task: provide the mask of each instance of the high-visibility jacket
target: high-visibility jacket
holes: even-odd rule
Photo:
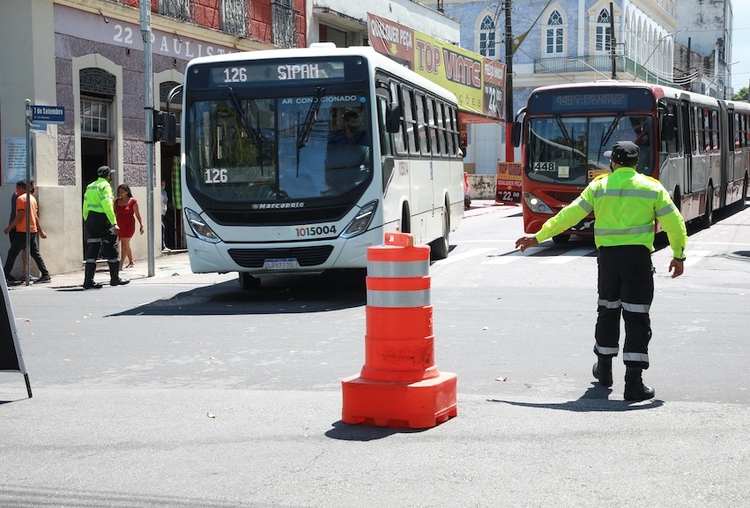
[[[106,179],[101,177],[87,186],[84,197],[83,210],[83,215],[84,219],[88,218],[89,212],[93,212],[104,213],[107,217],[111,225],[116,225],[116,218],[114,210],[114,200],[112,188],[110,182]]]
[[[654,251],[655,218],[667,234],[675,258],[682,259],[687,242],[687,234],[684,220],[671,199],[667,191],[658,180],[636,172],[634,168],[620,167],[612,173],[598,177],[590,183],[578,197],[555,216],[546,221],[535,237],[540,242],[562,233],[577,224],[593,211],[595,216],[594,231],[595,243],[597,247],[603,247],[627,245],[643,245]]]

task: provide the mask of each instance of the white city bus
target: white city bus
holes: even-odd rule
[[[413,234],[416,244],[430,244],[433,260],[448,256],[450,234],[463,218],[463,166],[460,154],[456,96],[368,47],[337,48],[331,44],[317,44],[309,48],[260,51],[197,58],[188,63],[183,91],[182,153],[182,195],[187,247],[193,273],[237,271],[244,290],[259,286],[259,275],[366,267],[366,247],[382,244],[385,232],[401,231]]]

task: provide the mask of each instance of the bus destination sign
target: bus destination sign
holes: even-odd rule
[[[250,86],[274,83],[328,82],[340,82],[345,80],[345,66],[342,60],[328,60],[327,61],[271,62],[239,62],[220,66],[212,67],[210,71],[209,86],[214,87],[237,86]]]
[[[575,94],[560,94],[555,96],[552,102],[552,109],[555,112],[568,111],[575,111],[601,109],[626,109],[628,105],[628,96],[624,93],[577,93]]]
[[[551,90],[540,91],[533,94],[529,101],[528,113],[540,115],[555,113],[577,113],[640,110],[650,110],[654,107],[655,101],[653,94],[647,88],[619,90],[614,87],[597,89]]]

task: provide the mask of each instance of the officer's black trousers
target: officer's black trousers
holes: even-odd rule
[[[111,226],[105,214],[93,212],[89,212],[87,219],[85,221],[85,229],[87,246],[85,256],[85,263],[95,264],[101,249],[109,264],[119,263],[119,256],[117,240],[117,235],[110,231]]]
[[[598,257],[598,314],[595,333],[596,342],[594,352],[601,357],[612,357],[617,355],[619,350],[620,322],[621,314],[625,325],[625,338],[623,350],[623,360],[625,365],[645,369],[649,367],[648,349],[651,333],[649,313],[654,294],[653,267],[649,250],[643,246],[628,245],[613,247],[600,247]]]

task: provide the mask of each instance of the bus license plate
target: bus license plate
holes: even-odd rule
[[[299,269],[300,267],[296,258],[286,258],[282,259],[268,259],[264,260],[263,268],[269,270]]]

